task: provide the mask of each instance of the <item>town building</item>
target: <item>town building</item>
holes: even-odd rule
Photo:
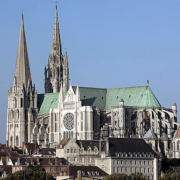
[[[101,151],[105,151],[106,147],[106,141],[94,140],[84,140],[68,139],[68,141],[62,140],[63,142],[59,144],[62,145],[64,141],[65,142],[66,142],[64,146],[60,146],[56,148],[56,156],[62,158],[64,157],[67,161],[74,165],[83,166],[95,166],[95,158],[99,156],[99,152]]]
[[[100,153],[99,155],[100,157],[95,158],[96,163],[94,164],[109,174],[120,173],[124,173],[128,175],[139,172],[148,177],[148,179],[155,180],[157,180],[161,173],[161,157],[156,154],[152,149],[143,139],[137,138],[108,138],[108,142],[106,147],[106,151]]]
[[[173,135],[177,129],[177,106],[174,102],[171,109],[163,107],[157,99],[149,86],[124,87],[107,89],[105,88],[93,88],[74,86],[69,85],[69,65],[67,51],[63,54],[62,49],[60,35],[57,6],[56,5],[52,50],[51,54],[48,59],[48,65],[44,68],[45,81],[44,86],[45,90],[45,94],[38,94],[36,89],[32,82],[24,25],[24,19],[22,14],[19,42],[15,70],[13,83],[8,93],[7,126],[7,131],[6,138],[8,146],[13,146],[21,147],[23,142],[28,143],[38,143],[40,147],[56,147],[60,143],[62,139],[73,138],[79,140],[95,140],[106,139],[109,137],[128,137],[143,138],[146,133],[150,130],[153,132],[156,138],[156,145],[152,148],[156,151],[162,152],[163,155],[172,156],[171,150],[175,141],[176,145],[178,137]],[[178,148],[173,148],[177,157],[177,154]]]

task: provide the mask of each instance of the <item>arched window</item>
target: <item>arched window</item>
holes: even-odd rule
[[[11,135],[10,140],[10,146],[12,146],[13,138]]]
[[[23,107],[23,98],[21,98],[21,107]]]
[[[19,119],[19,110],[17,110],[16,113],[16,118]]]
[[[18,136],[16,136],[16,146],[18,146]]]
[[[179,150],[179,141],[177,141],[177,150]]]
[[[14,111],[11,111],[11,118],[14,119]]]
[[[14,101],[14,107],[17,108],[17,98],[15,96]]]

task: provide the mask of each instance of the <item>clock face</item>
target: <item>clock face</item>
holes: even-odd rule
[[[74,115],[71,113],[67,113],[64,118],[63,122],[66,129],[68,130],[72,130],[74,127]]]

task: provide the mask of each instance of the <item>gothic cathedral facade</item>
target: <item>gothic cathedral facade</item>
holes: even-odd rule
[[[75,86],[69,86],[69,70],[67,50],[63,56],[62,51],[58,15],[57,7],[56,5],[52,50],[51,54],[48,59],[48,65],[44,68],[45,82],[44,84],[45,94],[38,94],[36,89],[32,82],[25,34],[23,14],[22,16],[17,56],[13,84],[8,92],[7,127],[6,140],[8,146],[16,146],[21,147],[23,142],[37,142],[42,147],[56,147],[63,138],[75,138],[81,140],[89,140],[106,139],[109,137],[115,137],[144,138],[146,141],[154,150],[170,157],[180,157],[180,133],[179,124],[177,121],[177,106],[174,101],[171,109],[162,107],[149,86],[143,86],[107,89],[97,88],[91,88]]]

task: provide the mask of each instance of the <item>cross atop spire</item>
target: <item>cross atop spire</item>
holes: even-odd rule
[[[27,88],[28,80],[31,79],[31,76],[29,63],[28,54],[26,42],[25,31],[24,26],[23,13],[22,16],[20,32],[18,48],[16,63],[14,77],[15,78],[17,82],[17,86],[22,87],[23,85]]]
[[[59,23],[58,18],[57,3],[56,5],[55,19],[54,26],[53,40],[52,47],[52,53],[59,54],[60,56],[61,52],[61,43],[60,36]]]

